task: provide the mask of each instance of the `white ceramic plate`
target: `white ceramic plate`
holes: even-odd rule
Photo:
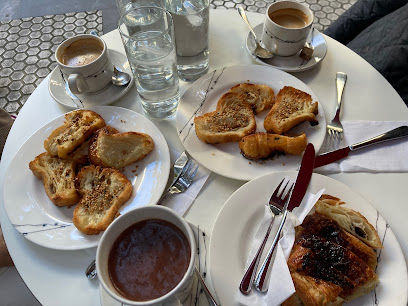
[[[270,59],[261,59],[255,56],[254,52],[256,47],[255,40],[252,34],[249,31],[246,40],[246,46],[247,50],[255,62],[260,64],[274,67],[287,72],[299,72],[308,70],[312,68],[322,61],[326,55],[327,51],[327,45],[325,40],[323,36],[317,29],[313,28],[307,42],[314,48],[314,51],[312,57],[309,61],[302,60],[299,56],[299,53],[292,56],[285,57],[279,56],[275,56]],[[262,38],[263,23],[258,25],[253,29],[258,38]]]
[[[54,206],[45,193],[42,181],[36,178],[30,170],[28,165],[36,156],[45,151],[43,145],[44,141],[54,129],[62,125],[64,121],[64,115],[44,125],[37,131],[24,143],[10,163],[4,180],[3,193],[5,209],[12,224],[26,238],[35,243],[48,248],[64,250],[72,250],[96,247],[102,234],[96,235],[86,235],[77,230],[72,222],[74,206],[70,208]],[[122,214],[137,207],[147,205],[155,205],[159,199],[166,186],[170,169],[170,155],[166,140],[154,124],[138,113],[122,108],[110,106],[100,106],[90,108],[102,116],[107,124],[117,128],[119,132],[134,131],[146,133],[152,137],[155,143],[155,148],[147,157],[138,162],[125,167],[124,172],[133,185],[133,194],[120,210]]]
[[[285,172],[278,175],[268,175],[264,177],[260,177],[247,183],[240,188],[227,200],[219,214],[215,223],[210,244],[210,273],[213,284],[222,305],[232,305],[235,293],[239,291],[239,283],[244,272],[246,260],[250,250],[252,240],[258,228],[264,213],[264,206],[273,190],[285,176],[295,180],[298,172]],[[347,186],[335,180],[319,174],[313,174],[308,190],[313,193],[317,193],[320,189],[325,188],[325,193],[335,196],[346,202],[346,206],[361,212],[376,229],[383,243],[384,249],[377,250],[378,262],[377,272],[381,283],[372,292],[346,305],[372,305],[407,305],[407,269],[401,248],[395,236],[387,223],[375,208],[360,195]]]
[[[131,81],[125,86],[118,86],[111,84],[104,88],[94,93],[75,95],[85,107],[89,107],[97,105],[107,105],[113,103],[127,93],[134,83],[131,69],[126,56],[114,50],[109,50],[109,53],[112,63],[121,71],[127,72],[131,77]],[[56,102],[70,109],[74,109],[78,108],[76,104],[73,101],[74,96],[69,89],[68,85],[64,79],[58,66],[50,73],[49,86],[49,92]]]
[[[210,238],[210,236],[199,227],[190,223],[190,227],[192,228],[195,238],[196,236],[197,258],[196,265],[198,268],[205,281],[207,286],[209,286],[207,279],[208,279],[208,253]],[[190,294],[186,300],[183,304],[183,306],[209,306],[209,304],[202,289],[198,279],[194,273],[193,284],[192,289]],[[113,299],[101,285],[99,285],[99,292],[100,302],[101,306],[122,306],[123,304]]]
[[[218,99],[232,87],[240,83],[247,82],[257,84],[264,84],[270,86],[276,94],[285,86],[292,86],[310,94],[315,102],[319,100],[308,86],[298,79],[287,73],[271,67],[256,65],[244,65],[220,68],[207,74],[196,81],[187,90],[181,98],[176,117],[176,123],[178,134],[182,143],[195,160],[212,171],[230,178],[242,180],[250,180],[258,176],[273,172],[296,170],[299,166],[302,156],[280,156],[260,162],[246,160],[240,153],[238,143],[234,142],[223,144],[213,145],[204,143],[197,138],[194,125],[194,117],[215,110]],[[324,140],[326,122],[323,108],[320,102],[317,118],[319,125],[311,126],[308,122],[304,122],[291,130],[290,134],[297,135],[305,131],[309,142],[314,144],[316,152],[318,152]],[[269,110],[256,115],[257,131],[265,131],[262,124]]]

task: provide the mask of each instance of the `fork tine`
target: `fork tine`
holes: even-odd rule
[[[283,200],[284,201],[286,202],[288,199],[290,195],[292,190],[293,190],[294,184],[295,183],[292,183],[288,191],[287,192],[287,193]],[[286,189],[286,186],[285,187]]]
[[[189,183],[191,183],[195,176],[198,170],[199,166],[196,166],[195,168],[190,174],[188,178]]]
[[[277,197],[279,191],[281,187],[281,186],[285,180],[285,178],[284,178],[275,189],[271,197],[271,198],[273,197]]]
[[[192,161],[191,159],[190,159],[182,170],[181,174],[179,175],[181,176],[185,175],[187,171],[188,172],[189,171]]]

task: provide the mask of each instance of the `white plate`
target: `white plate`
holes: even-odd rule
[[[310,94],[315,102],[319,100],[308,86],[298,79],[287,73],[271,67],[256,65],[244,65],[220,68],[205,75],[193,83],[187,90],[181,98],[176,117],[176,125],[179,137],[184,146],[194,159],[212,171],[230,178],[242,180],[250,180],[258,176],[273,172],[296,170],[299,166],[302,156],[281,156],[260,162],[250,161],[241,155],[238,143],[234,142],[223,144],[213,145],[204,143],[197,138],[194,125],[194,117],[215,110],[218,99],[232,87],[240,83],[248,82],[256,84],[264,84],[270,86],[276,94],[285,86],[292,86]],[[318,102],[319,108],[317,118],[319,125],[312,126],[306,121],[289,131],[295,135],[305,132],[309,142],[313,143],[317,153],[324,141],[326,121],[322,105]],[[257,131],[265,131],[262,124],[269,110],[256,115]]]
[[[250,249],[252,240],[257,230],[264,213],[264,206],[274,189],[285,175],[295,180],[298,172],[285,172],[278,175],[268,175],[264,177],[260,177],[247,183],[240,188],[227,200],[219,214],[215,223],[210,244],[210,273],[213,284],[222,305],[233,305],[233,297],[238,290],[241,278],[244,273],[245,265]],[[372,292],[346,305],[407,305],[407,290],[408,286],[406,265],[401,248],[395,236],[387,223],[375,208],[360,195],[347,186],[335,180],[319,174],[313,174],[308,191],[315,193],[325,187],[325,193],[335,196],[346,202],[346,206],[361,212],[376,229],[383,243],[384,249],[377,250],[378,262],[377,272],[381,283]]]
[[[44,141],[54,129],[64,124],[64,115],[44,125],[37,131],[24,143],[10,163],[4,180],[3,193],[5,209],[12,224],[23,236],[35,243],[48,248],[64,250],[75,250],[96,247],[102,234],[96,235],[86,235],[77,230],[72,222],[72,217],[75,206],[68,208],[64,207],[60,208],[56,206],[50,201],[45,192],[42,181],[36,178],[30,170],[28,165],[36,156],[45,151],[43,145]],[[135,131],[149,134],[155,142],[154,150],[145,158],[138,162],[125,167],[124,172],[133,185],[133,194],[120,210],[120,213],[125,213],[130,210],[140,206],[156,204],[165,188],[168,180],[170,168],[170,155],[166,140],[154,124],[138,113],[122,108],[110,106],[100,106],[89,108],[100,114],[107,124],[117,128],[120,132]]]
[[[206,286],[212,289],[206,280],[206,276],[208,279],[208,253],[210,236],[199,227],[190,223],[190,227],[192,228],[195,238],[196,236],[197,258],[196,265],[199,270],[201,275],[205,275],[204,279],[206,283]],[[194,273],[192,290],[188,298],[183,304],[183,306],[208,306],[209,304],[202,289],[198,279]],[[124,305],[119,302],[113,299],[101,285],[99,285],[99,293],[100,301],[102,306],[119,306]]]
[[[121,71],[127,72],[131,77],[131,81],[125,86],[118,86],[111,84],[104,88],[94,93],[75,95],[85,107],[89,107],[99,105],[107,105],[116,101],[129,91],[133,84],[133,75],[126,56],[115,50],[109,50],[109,53],[112,63]],[[73,101],[75,97],[69,89],[68,85],[64,79],[58,66],[50,74],[49,84],[48,88],[51,95],[56,102],[70,109],[74,109],[78,108]]]
[[[249,31],[246,40],[246,46],[247,50],[255,62],[260,64],[274,67],[287,72],[299,72],[308,70],[312,68],[316,65],[323,60],[327,52],[327,45],[323,35],[316,29],[314,27],[308,39],[309,44],[314,48],[314,51],[312,57],[309,61],[302,60],[299,56],[299,53],[292,56],[285,57],[279,56],[275,56],[270,59],[261,59],[255,56],[254,53],[256,45],[255,44],[255,40],[252,34]],[[263,23],[258,25],[253,29],[258,38],[262,38]]]

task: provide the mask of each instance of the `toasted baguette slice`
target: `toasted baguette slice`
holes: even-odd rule
[[[332,219],[338,223],[342,228],[368,245],[373,248],[383,248],[381,241],[374,227],[369,223],[365,217],[358,212],[348,208],[338,205],[334,205],[333,197],[330,197],[327,202],[324,196],[316,203],[315,207],[317,212],[326,216]]]
[[[194,118],[195,130],[198,138],[205,143],[214,144],[232,142],[237,142],[241,140],[241,138],[256,131],[256,123],[254,114],[251,107],[245,102],[243,102],[237,93],[226,93],[223,97],[217,104],[217,110]]]
[[[92,137],[89,148],[89,157],[92,164],[104,167],[110,167],[118,169],[122,169],[124,167],[142,159],[152,151],[154,147],[154,141],[148,134],[134,132],[118,133],[113,133],[113,131],[108,131],[108,127],[105,128],[101,129]]]
[[[120,208],[131,196],[133,188],[131,182],[122,173],[115,169],[109,168],[103,168],[98,166],[90,165],[81,169],[77,176],[77,187],[82,197],[73,214],[73,222],[77,229],[82,232],[89,235],[97,234],[107,228],[114,219]]]
[[[255,114],[257,114],[267,109],[271,108],[275,101],[275,95],[273,89],[266,85],[262,85],[246,83],[242,83],[235,86],[231,88],[229,92],[237,93],[241,95],[244,101],[249,104],[252,108]]]
[[[305,150],[307,143],[307,137],[303,132],[301,135],[294,137],[286,136],[275,134],[270,134],[261,132],[250,135],[243,137],[240,142],[239,146],[241,150],[241,154],[245,157],[252,160],[266,158],[272,155],[276,152],[281,152],[293,155],[299,155]]]
[[[43,181],[45,191],[48,197],[55,205],[60,207],[65,206],[71,206],[78,203],[80,199],[80,195],[76,190],[75,184],[76,170],[78,163],[78,161],[74,159],[66,159],[66,160],[50,155],[47,151],[35,157],[36,158],[29,163],[29,167],[35,176]]]
[[[309,121],[313,125],[319,124],[318,123],[315,115],[318,113],[318,103],[313,101],[311,96],[307,93],[289,86],[284,86],[279,92],[276,97],[275,103],[274,105],[264,120],[264,127],[267,132],[279,134],[283,134],[287,132],[295,126],[305,121]]]
[[[70,153],[74,151],[83,144],[86,140],[90,138],[95,131],[106,125],[104,119],[98,114],[90,110],[85,110],[81,109],[65,114],[65,123],[53,131],[50,135],[44,142],[44,147],[51,155],[66,159]]]

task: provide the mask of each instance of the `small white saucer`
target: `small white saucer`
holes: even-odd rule
[[[249,31],[246,41],[246,46],[247,50],[255,62],[263,65],[270,66],[274,67],[283,71],[290,72],[299,72],[304,71],[310,69],[316,65],[323,60],[326,54],[327,50],[327,45],[325,40],[322,34],[317,30],[314,27],[308,39],[309,44],[314,48],[314,51],[312,57],[308,62],[300,58],[298,53],[292,56],[285,57],[279,56],[275,56],[270,59],[261,59],[255,56],[254,52],[255,50],[255,41],[253,36]],[[258,25],[254,29],[255,34],[258,38],[262,38],[263,23]]]
[[[127,86],[118,86],[111,84],[100,90],[93,93],[73,95],[71,91],[69,90],[68,85],[63,78],[60,70],[58,66],[51,72],[49,83],[49,92],[56,102],[68,108],[73,109],[78,108],[76,104],[73,102],[75,98],[78,98],[84,107],[90,107],[96,105],[107,105],[113,103],[124,95],[133,86],[133,75],[126,56],[114,50],[109,50],[110,57],[113,64],[118,70],[127,72],[131,76],[131,80]]]

